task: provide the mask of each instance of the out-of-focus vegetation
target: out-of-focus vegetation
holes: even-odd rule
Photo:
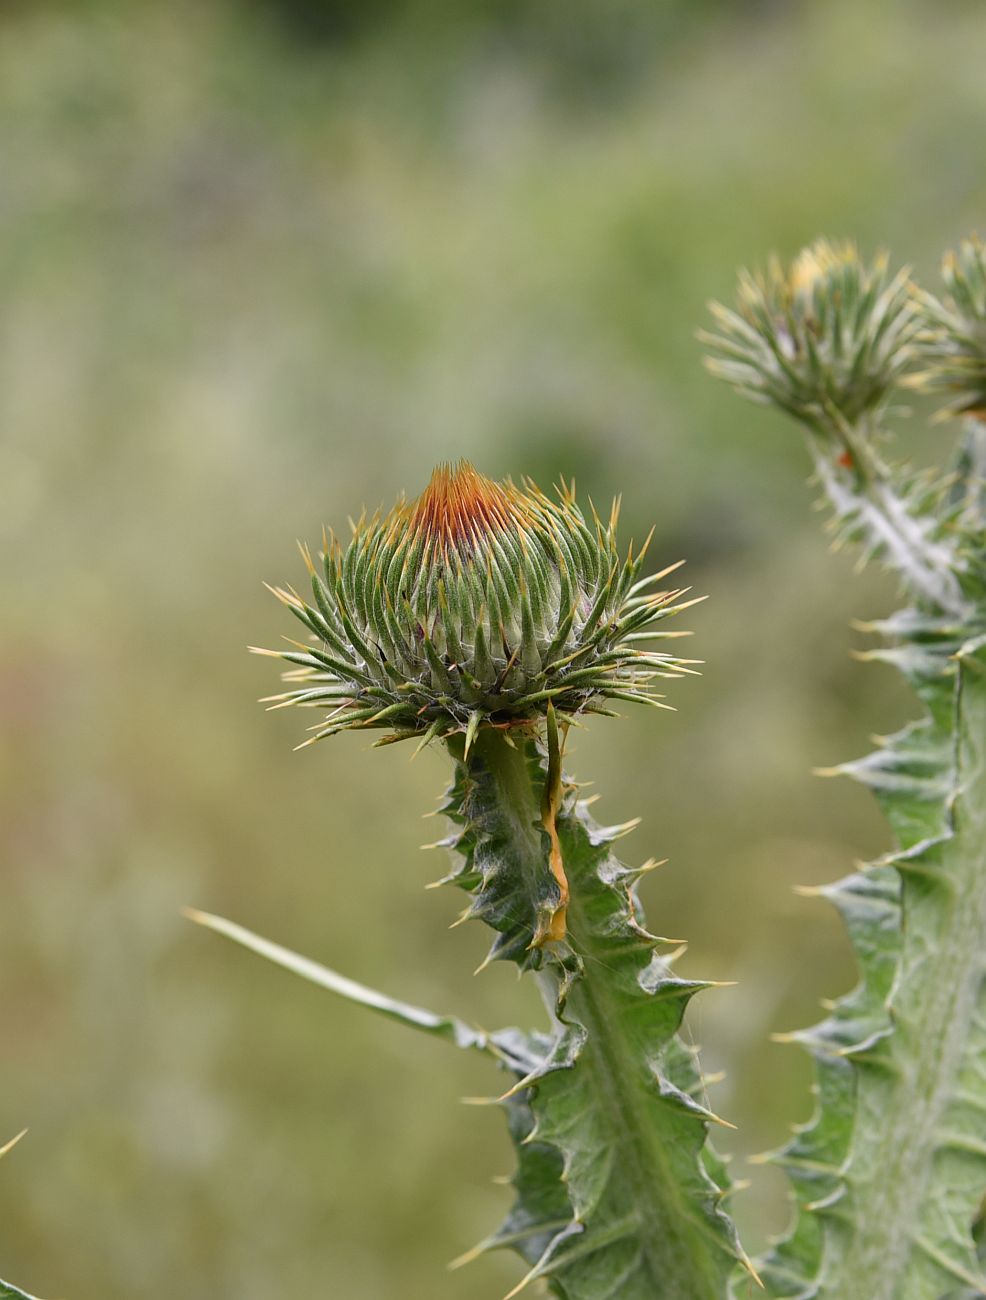
[[[773,247],[788,253],[822,230],[916,254],[927,280],[935,252],[982,222],[983,16],[978,2],[752,5],[581,1],[575,6],[427,3],[291,3],[33,3],[0,12],[0,536],[3,542],[0,1034],[4,1049],[0,1142],[27,1124],[32,1131],[0,1167],[0,1270],[39,1294],[72,1297],[498,1297],[518,1271],[507,1257],[446,1276],[443,1263],[479,1238],[508,1200],[488,1177],[510,1167],[499,1113],[456,1110],[456,1098],[496,1086],[484,1068],[336,1003],[192,929],[177,913],[185,901],[216,909],[388,991],[489,1025],[539,1014],[506,969],[465,980],[484,950],[479,929],[447,930],[457,903],[421,889],[444,865],[415,849],[436,834],[418,819],[447,776],[441,755],[377,751],[352,735],[295,755],[300,720],[251,703],[273,688],[270,666],[246,657],[245,642],[276,643],[284,620],[259,583],[300,578],[294,541],[424,482],[434,460],[467,454],[488,474],[572,475],[597,502],[622,489],[627,537],[657,521],[656,560],[688,559],[690,580],[713,598],[692,619],[707,676],[674,689],[679,713],[595,724],[579,737],[571,767],[597,783],[606,820],[646,815],[628,850],[672,859],[643,889],[656,929],[691,937],[693,970],[739,983],[699,1001],[693,1025],[709,1067],[729,1070],[713,1104],[741,1127],[728,1143],[754,1186],[734,1203],[752,1249],[785,1220],[784,1184],[742,1161],[808,1113],[808,1063],[766,1035],[813,1019],[817,1002],[854,978],[838,921],[790,887],[830,879],[882,845],[880,820],[862,791],[809,776],[902,721],[902,701],[880,669],[851,664],[849,618],[891,608],[890,583],[826,555],[809,512],[800,440],[778,417],[738,406],[701,372],[693,331],[740,264]]]

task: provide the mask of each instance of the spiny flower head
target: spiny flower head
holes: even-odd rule
[[[913,356],[912,343],[922,324],[906,268],[890,278],[884,254],[867,266],[852,243],[821,240],[803,250],[788,267],[772,256],[764,273],[740,272],[737,310],[710,304],[720,331],[699,335],[717,354],[706,361],[709,369],[752,400],[773,404],[813,427],[830,426],[833,414],[850,423],[881,407]]]
[[[467,463],[437,468],[423,494],[411,503],[401,498],[386,516],[360,517],[345,548],[331,534],[326,540],[319,570],[304,547],[314,597],[310,603],[291,589],[271,589],[308,629],[309,641],[284,651],[264,651],[295,665],[285,676],[291,689],[273,698],[274,708],[294,703],[328,711],[308,743],[350,728],[387,728],[386,741],[419,737],[422,742],[464,731],[468,748],[481,725],[508,726],[536,723],[552,705],[562,716],[606,711],[603,700],[625,700],[657,704],[655,680],[691,671],[688,662],[646,647],[650,639],[684,634],[655,630],[655,624],[682,608],[681,591],[652,591],[653,585],[679,566],[640,578],[646,548],[621,558],[616,541],[618,501],[605,523],[592,511],[588,520],[576,504],[574,488],[562,485],[551,499],[527,479],[521,488],[488,480]]]
[[[945,391],[953,396],[939,414],[944,418],[968,415],[986,421],[986,248],[978,236],[972,236],[944,256],[941,272],[948,294],[943,302],[928,294],[921,296],[926,327],[922,337],[922,357],[926,367],[910,378],[913,385],[930,391]]]

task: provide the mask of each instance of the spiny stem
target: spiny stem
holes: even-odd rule
[[[964,598],[956,574],[964,565],[953,542],[943,539],[933,517],[913,514],[886,466],[880,460],[873,445],[875,431],[864,423],[852,425],[834,409],[818,425],[820,433],[809,432],[809,446],[818,478],[840,521],[861,529],[870,548],[895,570],[917,598],[951,617],[963,619],[969,615],[969,602]],[[848,464],[841,464],[832,451],[833,438],[844,447]]]
[[[571,1013],[589,1031],[584,1061],[593,1078],[593,1090],[599,1106],[609,1113],[615,1141],[614,1161],[621,1167],[629,1213],[634,1214],[648,1273],[656,1287],[667,1287],[669,1278],[677,1278],[679,1287],[689,1278],[689,1290],[676,1293],[696,1297],[719,1297],[723,1243],[715,1238],[684,1198],[669,1162],[666,1145],[657,1139],[641,1112],[645,1103],[635,1079],[636,1065],[620,1037],[620,1009],[615,1003],[599,968],[573,988],[569,1001]],[[592,937],[577,895],[571,909],[574,942],[590,965],[594,964]]]
[[[559,781],[550,746],[548,763],[532,767],[529,753],[501,732],[488,729],[477,739],[475,761],[490,776],[509,841],[500,850],[515,861],[528,881],[541,881],[535,899],[554,886],[553,854],[564,857],[568,888],[566,943],[546,942],[539,982],[556,1015],[558,1042],[578,1040],[577,1051],[561,1071],[544,1073],[535,1084],[536,1133],[550,1139],[561,1129],[575,1225],[585,1220],[587,1240],[592,1241],[592,1221],[605,1197],[605,1216],[631,1269],[621,1291],[570,1289],[581,1285],[564,1277],[560,1294],[718,1300],[737,1248],[713,1211],[716,1191],[695,1165],[691,1180],[682,1180],[682,1128],[688,1131],[694,1147],[701,1147],[700,1125],[711,1116],[660,1075],[669,1065],[660,1058],[694,988],[678,981],[642,942],[642,932],[615,934],[600,913],[601,884],[596,862],[578,861],[586,824],[572,805],[545,794]],[[630,1031],[631,1018],[646,1012],[659,1014],[648,1052]],[[616,961],[616,944],[626,949],[628,938],[642,959],[629,970]],[[647,999],[645,969],[655,982],[666,980],[664,996],[672,1005],[660,1012],[661,995]],[[552,836],[543,811],[549,804],[557,810],[557,832]],[[673,1051],[679,1067],[689,1054],[680,1044]]]

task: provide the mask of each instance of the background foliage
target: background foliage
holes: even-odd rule
[[[295,756],[300,720],[251,703],[274,687],[269,665],[247,658],[244,643],[275,644],[284,619],[259,582],[300,579],[294,540],[423,483],[434,460],[467,454],[487,473],[573,474],[597,502],[623,490],[625,536],[657,523],[655,560],[689,559],[689,579],[713,598],[691,617],[707,676],[674,689],[680,713],[595,725],[577,738],[571,768],[598,784],[605,821],[646,815],[626,852],[672,858],[642,889],[654,928],[693,939],[682,970],[739,982],[697,1005],[692,1023],[709,1067],[729,1070],[711,1100],[734,1123],[735,1174],[754,1183],[735,1206],[751,1250],[785,1221],[783,1183],[744,1160],[808,1113],[808,1062],[766,1035],[814,1020],[817,999],[846,989],[854,977],[837,920],[790,886],[828,881],[885,847],[879,817],[862,790],[809,776],[905,721],[890,673],[851,664],[849,619],[892,609],[890,583],[826,555],[808,511],[801,440],[779,417],[743,406],[702,374],[693,335],[709,298],[731,292],[735,266],[828,232],[890,247],[931,282],[938,252],[982,222],[983,16],[978,3],[746,4],[582,0],[564,8],[528,0],[460,6],[448,0],[131,4],[32,0],[0,11],[0,533],[5,558],[0,656],[0,838],[5,906],[0,913],[1,1142],[27,1124],[32,1131],[0,1167],[0,1267],[37,1294],[91,1297],[328,1294],[372,1299],[501,1295],[518,1270],[507,1256],[446,1276],[442,1265],[481,1236],[509,1199],[488,1177],[510,1167],[500,1115],[456,1106],[491,1083],[484,1067],[329,1000],[192,929],[177,913],[185,901],[213,908],[390,992],[488,1025],[537,1016],[507,969],[466,980],[485,942],[475,926],[446,933],[456,900],[421,890],[445,865],[415,851],[446,775],[441,755],[377,751],[351,736]]]

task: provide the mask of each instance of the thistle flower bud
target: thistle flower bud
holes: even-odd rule
[[[953,395],[939,413],[942,418],[969,416],[986,421],[986,248],[978,237],[973,236],[945,255],[940,272],[949,295],[943,302],[928,294],[921,296],[926,328],[922,337],[922,356],[926,368],[910,378],[914,386],[930,391],[944,391]]]
[[[775,405],[814,428],[831,426],[833,413],[850,424],[881,407],[913,357],[912,345],[921,323],[906,268],[889,278],[884,254],[866,266],[852,243],[834,244],[822,239],[801,252],[788,268],[772,256],[764,273],[740,273],[737,311],[710,304],[720,332],[699,334],[717,355],[707,360],[708,368],[751,400]]]
[[[255,651],[284,659],[296,667],[284,675],[292,688],[272,698],[274,707],[295,704],[329,710],[307,744],[348,728],[386,728],[390,734],[380,742],[418,737],[423,741],[464,731],[468,750],[479,727],[537,723],[551,705],[561,715],[606,711],[603,700],[623,700],[657,704],[655,680],[691,671],[687,662],[640,644],[659,637],[683,634],[655,630],[654,624],[683,608],[680,591],[652,591],[653,585],[679,566],[640,579],[646,547],[621,559],[616,540],[618,501],[605,524],[593,511],[588,521],[577,505],[573,487],[562,485],[553,500],[526,479],[522,487],[490,481],[465,462],[437,468],[422,496],[410,503],[401,499],[387,515],[360,519],[346,548],[330,535],[323,550],[321,573],[305,548],[314,599],[309,603],[291,589],[271,589],[310,631],[309,642],[284,651]]]

